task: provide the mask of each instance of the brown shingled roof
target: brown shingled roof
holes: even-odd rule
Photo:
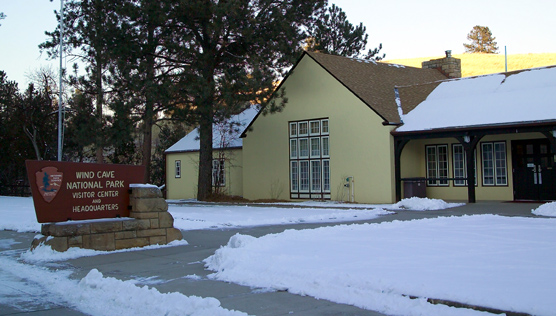
[[[432,82],[448,79],[438,71],[433,69],[424,69],[397,65],[345,57],[312,52],[306,52],[310,57],[365,103],[388,123],[399,123],[400,119],[397,108],[394,88],[397,86],[406,86]]]

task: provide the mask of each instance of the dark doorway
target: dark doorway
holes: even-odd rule
[[[514,200],[556,200],[556,172],[554,160],[554,155],[551,151],[550,142],[546,139],[536,139],[532,140],[526,140],[512,141],[513,178],[514,192]]]

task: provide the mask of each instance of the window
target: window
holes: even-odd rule
[[[453,168],[453,172],[454,178],[467,178],[467,161],[465,151],[462,144],[453,144],[452,151]],[[467,186],[467,180],[454,180],[454,186]],[[476,158],[475,161],[475,185],[477,185],[477,175]]]
[[[323,181],[323,188],[324,192],[330,192],[330,161],[328,160],[324,160],[322,161],[323,177],[322,175]]]
[[[216,187],[224,187],[226,183],[225,180],[225,160],[223,159],[213,159],[212,172],[212,185]]]
[[[426,146],[426,155],[427,177],[430,180],[427,180],[427,185],[432,186],[448,186],[448,180],[443,180],[440,178],[448,178],[448,154],[447,145],[433,145],[431,146]]]
[[[329,119],[315,119],[289,123],[290,173],[290,198],[309,198],[330,199],[330,166]]]
[[[505,142],[490,142],[486,143],[482,143],[481,147],[482,153],[482,170],[483,186],[503,186],[507,185],[506,149],[506,145]]]
[[[297,148],[297,139],[290,139],[290,158],[294,159],[298,157]]]
[[[298,161],[292,161],[290,162],[291,182],[291,190],[295,192],[297,192],[299,189],[299,178],[298,165]]]
[[[306,122],[299,122],[298,124],[299,132],[298,136],[308,136],[308,122],[304,121]]]
[[[320,135],[320,121],[310,121],[310,135]]]
[[[329,157],[329,137],[325,136],[327,137],[322,137],[322,156],[325,157]]]
[[[298,140],[299,144],[299,158],[308,158],[309,156],[309,147],[308,140],[307,138],[303,138]]]
[[[310,157],[313,158],[319,158],[321,154],[320,145],[321,139],[318,137],[314,137],[310,139],[311,147],[311,153]]]
[[[321,120],[321,131],[323,135],[328,135],[329,133],[329,127],[328,125],[329,121],[328,119],[325,119]]]
[[[297,123],[293,122],[295,123],[290,123],[290,137],[293,137],[297,136],[297,125],[298,127]]]
[[[181,178],[181,160],[176,160],[175,163],[175,178]]]

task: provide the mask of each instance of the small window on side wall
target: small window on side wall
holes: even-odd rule
[[[175,178],[181,178],[181,160],[176,160],[175,163]]]

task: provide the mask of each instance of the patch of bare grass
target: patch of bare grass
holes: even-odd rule
[[[483,54],[477,53],[475,54],[464,54],[452,55],[456,58],[462,59],[462,76],[466,77],[505,72],[505,58],[504,54]],[[542,53],[538,54],[512,54],[508,55],[508,71],[527,69],[547,66],[556,65],[556,53]],[[433,59],[443,58],[445,56],[437,56],[435,57],[426,57],[406,59],[388,60],[384,62],[420,68],[423,61],[427,61]]]

